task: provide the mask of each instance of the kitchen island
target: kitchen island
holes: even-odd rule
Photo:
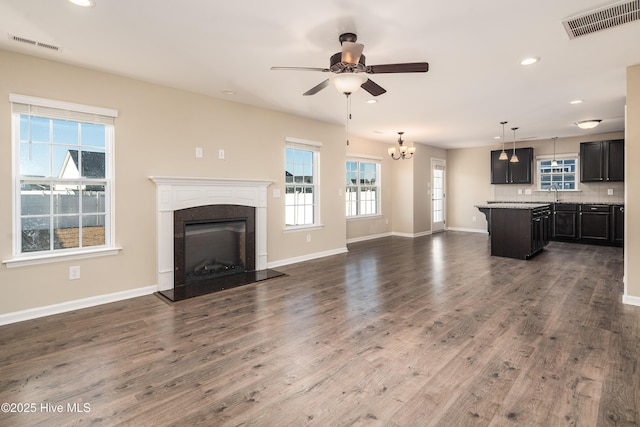
[[[474,206],[486,215],[489,226],[489,232],[491,240],[491,255],[496,256],[520,259],[529,259],[542,250],[548,244],[550,233],[550,204],[546,203],[491,203]]]

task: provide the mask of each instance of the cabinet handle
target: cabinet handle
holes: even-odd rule
[[[620,207],[620,212],[623,213],[624,211],[624,207]]]

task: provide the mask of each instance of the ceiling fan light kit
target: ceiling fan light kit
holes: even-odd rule
[[[331,82],[340,93],[347,94],[351,94],[356,92],[368,79],[366,76],[361,73],[340,73],[338,74],[333,74],[329,77]]]
[[[596,119],[592,119],[590,120],[586,120],[578,122],[575,124],[581,129],[586,130],[594,128],[599,125],[599,123],[603,120]]]

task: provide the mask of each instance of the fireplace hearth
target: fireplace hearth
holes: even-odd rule
[[[157,185],[157,215],[158,294],[171,302],[281,276],[284,274],[267,268],[267,188],[273,181],[256,180],[152,176],[151,180]]]

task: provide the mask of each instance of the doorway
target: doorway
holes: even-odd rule
[[[446,196],[445,191],[446,187],[445,176],[446,164],[445,160],[432,158],[431,161],[431,189],[432,211],[431,217],[432,221],[431,227],[432,233],[444,231],[446,223],[445,196]]]

